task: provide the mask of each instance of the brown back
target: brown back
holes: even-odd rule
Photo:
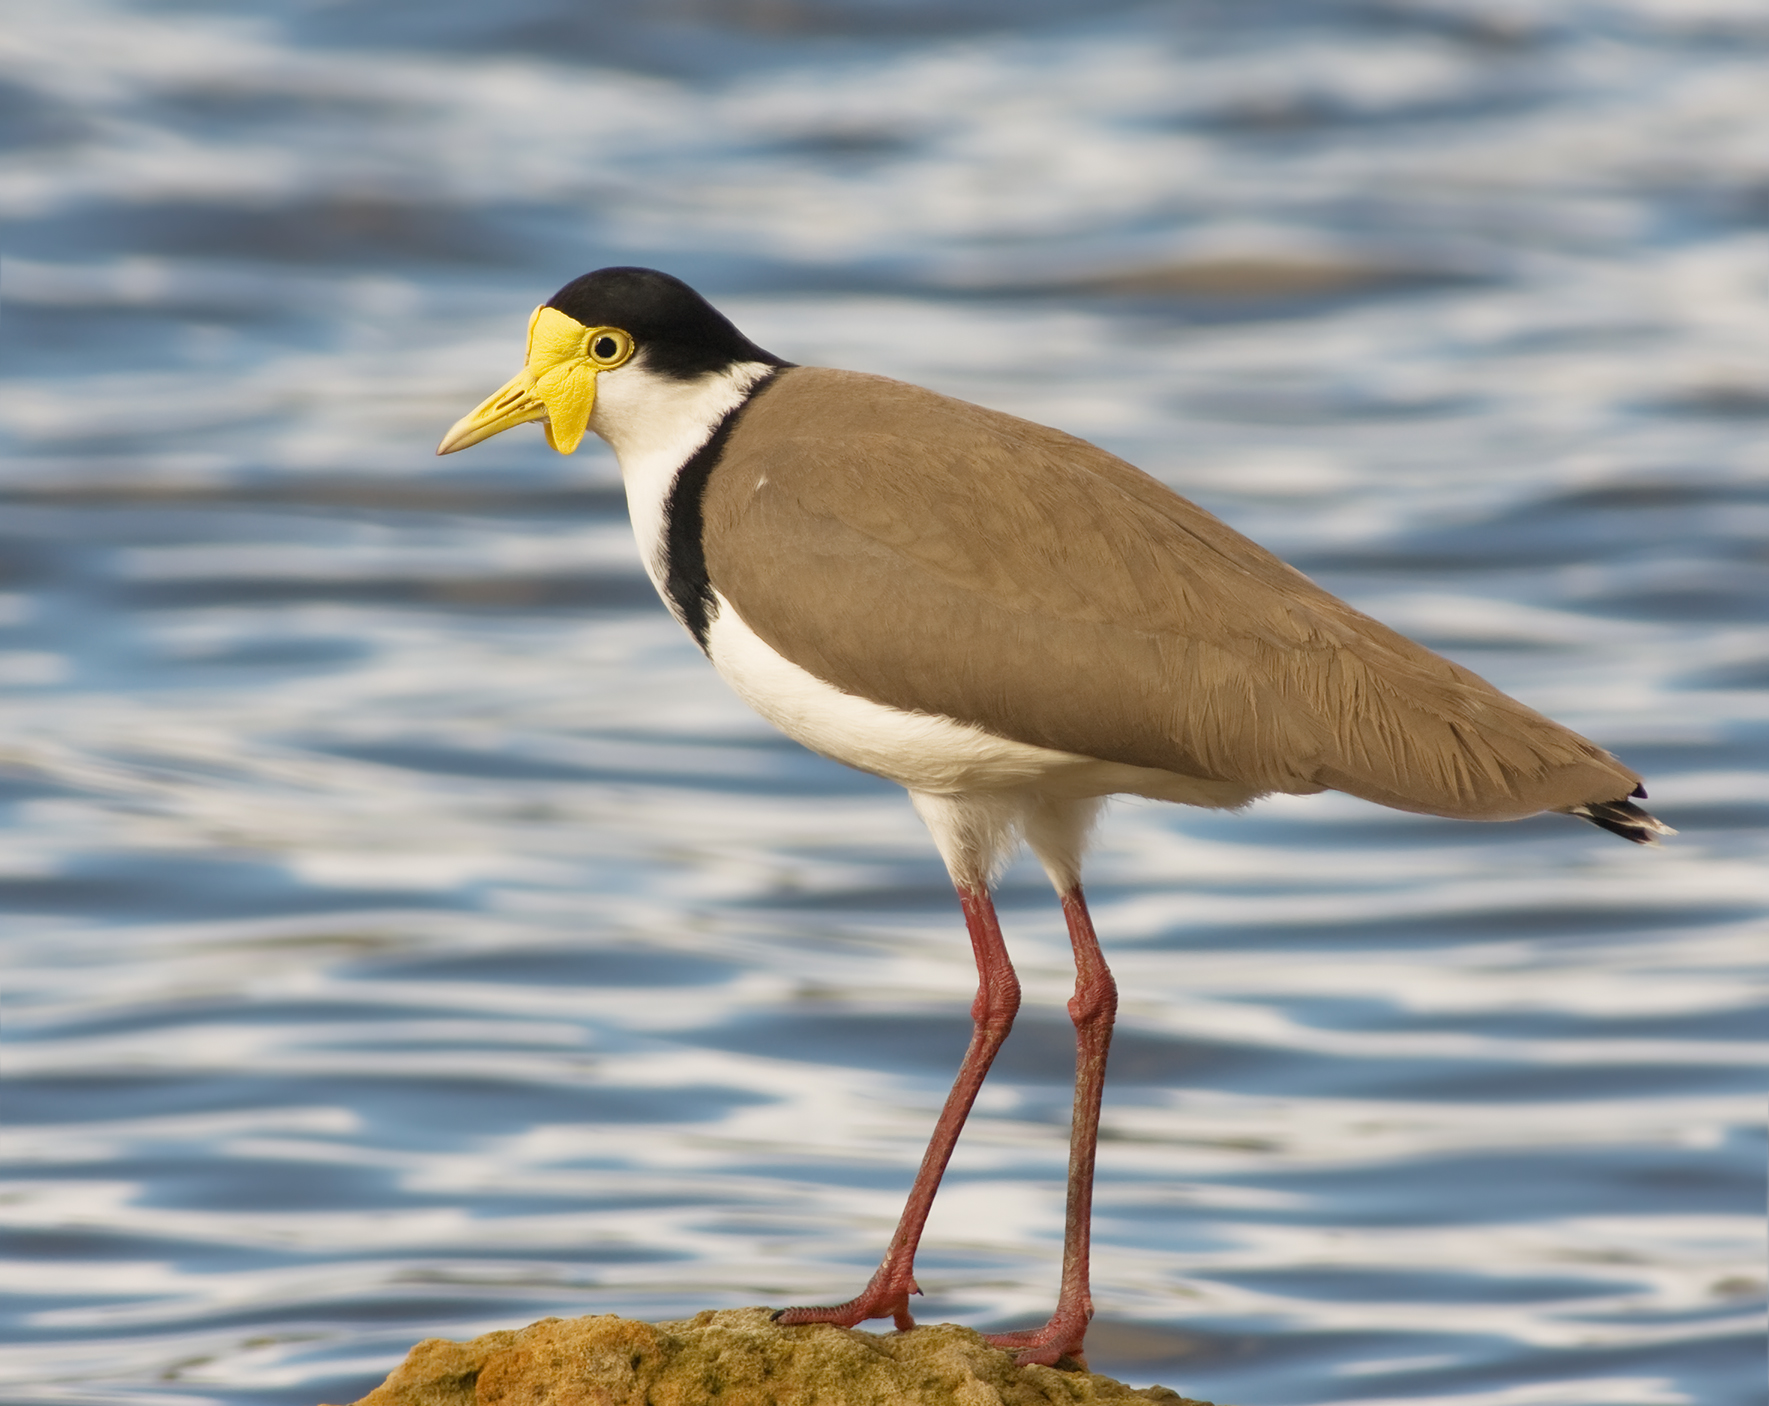
[[[898,708],[953,717],[1026,743],[1282,793],[1336,788],[1398,809],[1499,820],[1628,794],[1639,778],[1599,748],[1330,595],[1275,557],[1130,464],[1069,435],[886,378],[815,368],[788,369],[749,406],[709,483],[704,506],[708,577],[749,625],[781,655],[843,690]]]

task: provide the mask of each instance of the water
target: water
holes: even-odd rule
[[[561,460],[526,430],[439,462],[440,431],[513,371],[529,307],[588,267],[641,261],[687,276],[781,355],[900,376],[1082,433],[1150,468],[1354,601],[1621,753],[1681,836],[1654,854],[1556,817],[1492,828],[1404,816],[1331,795],[1218,816],[1135,802],[1114,808],[1090,871],[1096,915],[1125,994],[1101,1151],[1093,1365],[1223,1402],[1491,1406],[1736,1406],[1763,1402],[1763,1087],[1769,771],[1769,23],[1749,0],[1090,5],[799,0],[689,5],[57,2],[7,5],[0,61],[6,458],[0,470],[6,1224],[3,1396],[8,1403],[308,1403],[359,1396],[416,1340],[595,1311],[668,1318],[715,1306],[828,1300],[856,1290],[883,1244],[966,1035],[971,963],[942,870],[900,793],[786,744],[732,698],[657,604],[637,565],[611,460],[596,444]],[[1043,880],[1021,865],[1001,902],[1030,1003],[961,1145],[920,1265],[928,1315],[986,1326],[1036,1321],[1055,1295],[1069,1073],[1067,944]]]

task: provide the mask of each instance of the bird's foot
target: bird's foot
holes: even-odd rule
[[[1015,1353],[1016,1366],[1040,1365],[1053,1366],[1061,1359],[1068,1359],[1086,1369],[1083,1347],[1089,1315],[1067,1313],[1061,1306],[1046,1325],[1038,1329],[984,1335],[984,1340],[991,1345]]]
[[[911,1277],[886,1279],[881,1271],[860,1295],[842,1304],[826,1307],[792,1307],[777,1311],[772,1320],[783,1326],[829,1323],[848,1328],[871,1319],[891,1317],[898,1331],[907,1331],[915,1326],[908,1304],[909,1295],[922,1292]]]

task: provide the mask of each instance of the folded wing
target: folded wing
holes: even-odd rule
[[[705,492],[705,544],[709,579],[756,633],[787,659],[841,689],[898,708],[956,718],[1017,741],[1190,776],[1237,782],[1259,793],[1337,789],[1404,810],[1497,820],[1627,796],[1639,778],[1600,748],[1496,690],[1482,679],[1346,605],[1211,515],[1122,460],[1071,436],[901,383],[848,372],[801,368],[786,371],[749,406]]]

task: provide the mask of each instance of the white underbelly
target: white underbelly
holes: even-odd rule
[[[816,753],[897,782],[915,792],[949,794],[1027,790],[1065,799],[1128,793],[1211,808],[1243,805],[1256,795],[1245,787],[1099,759],[1010,740],[956,719],[896,709],[837,689],[780,655],[748,626],[729,602],[715,592],[717,609],[708,631],[707,652],[718,672],[751,707],[787,735]]]

